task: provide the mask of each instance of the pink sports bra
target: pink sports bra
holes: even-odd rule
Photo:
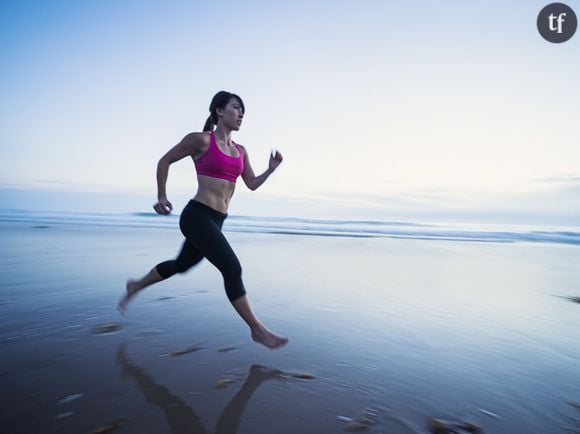
[[[236,182],[237,177],[240,176],[244,168],[244,157],[242,149],[239,145],[233,142],[239,153],[239,157],[232,157],[222,152],[217,145],[214,133],[210,131],[210,145],[206,152],[194,162],[196,168],[197,174],[226,180],[232,182]]]

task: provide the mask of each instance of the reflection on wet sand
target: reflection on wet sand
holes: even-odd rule
[[[125,344],[121,344],[117,352],[117,361],[120,365],[122,374],[126,374],[134,378],[147,401],[157,406],[164,412],[172,433],[177,434],[208,434],[203,426],[200,419],[189,405],[177,396],[172,394],[167,387],[155,382],[153,377],[128,357]],[[222,412],[214,430],[215,434],[222,434],[235,433],[242,415],[253,394],[263,382],[272,379],[288,379],[282,371],[257,365],[252,365],[245,381],[240,390],[231,400]]]

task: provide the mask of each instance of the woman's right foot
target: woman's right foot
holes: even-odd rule
[[[280,336],[270,331],[265,328],[261,329],[252,330],[251,336],[254,341],[259,343],[269,348],[273,349],[277,349],[282,347],[288,343],[288,338]]]
[[[139,289],[137,285],[137,281],[129,279],[126,283],[126,293],[122,299],[120,300],[117,308],[121,314],[125,315],[128,304],[131,300],[137,293]]]

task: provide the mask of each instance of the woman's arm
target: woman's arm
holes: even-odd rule
[[[248,154],[245,148],[243,148],[244,152],[244,170],[241,175],[246,185],[249,189],[253,191],[260,187],[279,165],[283,159],[282,155],[277,150],[274,156],[270,154],[269,167],[262,175],[256,176],[251,166]]]
[[[181,141],[166,153],[158,162],[156,175],[157,179],[158,196],[158,203],[154,207],[155,211],[161,214],[169,214],[173,206],[168,202],[166,192],[166,184],[168,176],[169,166],[173,163],[182,159],[188,156],[193,156],[204,145],[204,133],[190,133],[184,137]]]

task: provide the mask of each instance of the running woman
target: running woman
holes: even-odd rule
[[[179,226],[185,238],[181,251],[176,259],[159,263],[139,280],[129,279],[126,284],[126,293],[119,302],[118,309],[124,315],[128,304],[140,291],[153,284],[169,278],[177,273],[184,273],[206,257],[222,274],[227,297],[237,312],[250,328],[251,336],[254,341],[273,349],[283,347],[289,340],[268,330],[255,315],[250,305],[242,279],[242,270],[239,260],[222,232],[222,227],[227,215],[228,206],[234,192],[237,178],[241,175],[244,182],[250,190],[257,190],[281,163],[284,157],[278,152],[270,156],[268,168],[263,174],[256,176],[251,166],[246,148],[232,141],[232,132],[240,129],[245,111],[243,100],[238,96],[222,90],[213,97],[209,108],[210,114],[202,131],[188,134],[162,157],[157,166],[158,201],[153,207],[158,214],[167,215],[173,208],[166,195],[166,187],[169,165],[186,157],[192,157],[197,173],[198,191],[185,207],[180,217]]]

